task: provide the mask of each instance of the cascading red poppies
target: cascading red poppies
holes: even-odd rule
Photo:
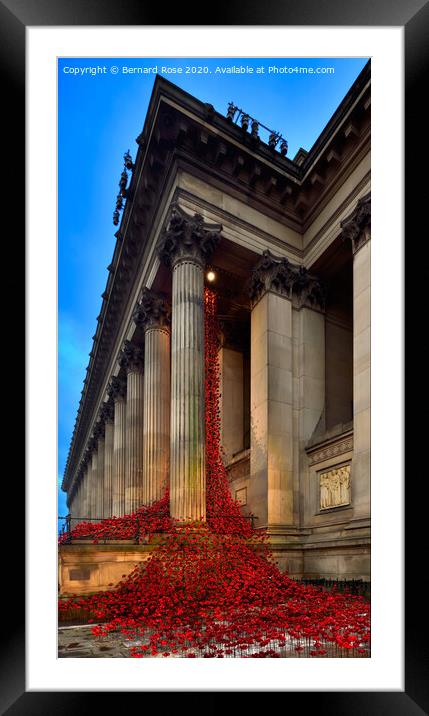
[[[86,537],[95,542],[106,539],[134,539],[138,527],[141,540],[154,546],[148,559],[139,565],[112,590],[84,597],[60,601],[60,611],[79,609],[93,614],[100,623],[92,628],[94,635],[101,637],[111,632],[118,632],[139,642],[130,651],[131,656],[138,658],[157,655],[213,658],[234,657],[280,657],[287,647],[310,656],[340,655],[345,652],[358,656],[369,656],[370,628],[369,604],[362,597],[303,585],[291,579],[277,568],[264,531],[254,529],[231,496],[226,471],[221,457],[217,301],[215,292],[205,289],[205,362],[207,520],[205,524],[181,524],[170,519],[168,493],[158,502],[140,509],[132,515],[104,520],[96,525],[81,523],[72,532],[73,538]]]

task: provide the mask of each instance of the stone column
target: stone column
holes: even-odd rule
[[[85,490],[85,508],[86,518],[91,517],[91,487],[92,465],[92,454],[88,448],[86,459],[86,463]]]
[[[85,515],[85,494],[86,488],[85,479],[86,471],[83,467],[80,485],[80,499],[79,510],[80,522],[84,521]]]
[[[103,434],[98,438],[97,459],[97,486],[96,509],[96,517],[101,520],[103,517],[103,502],[104,480],[104,466],[105,444],[105,439]]]
[[[70,515],[71,521],[71,527],[72,529],[74,525],[75,507],[75,493],[72,493],[70,497],[69,496],[68,513]]]
[[[93,448],[91,464],[90,480],[89,484],[90,490],[89,500],[90,508],[90,512],[89,517],[93,518],[97,517],[96,513],[97,507],[97,498],[98,476],[98,469],[97,462],[98,454],[95,444]]]
[[[76,516],[80,519],[81,517],[81,508],[82,488],[82,484],[81,479],[80,481],[77,488],[77,497]]]
[[[80,476],[76,489],[76,502],[75,517],[77,518],[81,518],[81,493],[82,485],[81,478]],[[75,519],[73,526],[77,525],[79,521],[79,519]]]
[[[294,492],[300,499],[296,499],[294,505],[294,521],[297,526],[306,524],[313,516],[312,488],[305,446],[317,428],[324,430],[325,404],[326,387],[325,382],[325,317],[322,304],[314,309],[299,304],[298,297],[294,297],[292,314],[293,384],[293,452]]]
[[[88,490],[89,481],[88,458],[86,457],[84,461],[83,475],[82,484],[83,491],[82,500],[82,517],[86,519],[89,515],[89,507],[88,502],[89,488]]]
[[[172,327],[171,368],[170,479],[170,511],[173,518],[185,521],[205,520],[206,508],[204,395],[205,368],[204,363],[204,267],[220,237],[221,226],[205,224],[202,216],[195,214],[192,218],[176,204],[172,207],[168,224],[161,237],[158,246],[160,259],[172,268]]]
[[[144,504],[149,504],[162,498],[168,483],[170,446],[170,309],[164,298],[145,289],[134,314],[134,321],[145,331],[144,382],[143,457],[144,489],[143,498]]]
[[[144,503],[143,490],[143,412],[144,378],[143,368],[144,364],[144,353],[141,348],[127,341],[123,349],[120,364],[126,370],[127,378],[126,417],[126,460],[125,483],[125,514],[133,513]]]
[[[368,519],[370,515],[370,246],[371,224],[371,199],[369,194],[359,200],[353,213],[342,222],[343,238],[352,242],[353,258],[353,417],[354,443],[351,480],[353,519],[362,520]]]
[[[125,513],[124,509],[125,505],[125,481],[126,459],[126,381],[116,376],[111,381],[110,394],[114,402],[114,427],[113,450],[112,502],[112,506],[113,516],[123,516]]]
[[[79,515],[80,519],[79,522],[83,522],[84,512],[84,502],[85,490],[84,479],[85,473],[83,469],[82,471],[79,489]]]
[[[307,314],[304,307],[323,304],[323,298],[321,286],[315,277],[310,276],[304,268],[291,264],[288,260],[275,257],[266,250],[251,274],[250,295],[252,303],[251,324],[251,478],[249,490],[249,507],[258,517],[258,526],[267,525],[272,532],[288,531],[294,534],[297,527],[297,487],[294,483],[293,416],[294,403],[293,388],[293,351],[292,306],[299,307],[303,312],[301,318],[302,328],[314,318],[311,311]],[[320,416],[323,406],[324,395],[320,394],[320,409],[312,410],[312,405],[304,406],[301,417],[306,431],[310,430]],[[308,400],[313,376],[302,375],[300,390],[305,390]],[[317,383],[319,393],[322,389]]]
[[[103,500],[103,518],[110,518],[113,513],[112,487],[113,473],[113,456],[114,434],[114,405],[112,400],[103,405],[102,412],[102,417],[105,422],[105,442],[104,465]]]
[[[220,407],[221,431],[221,442],[225,459],[228,464],[232,456],[244,449],[244,356],[240,347],[229,342],[229,333],[224,329],[222,333],[222,343],[219,353],[220,385],[220,392],[221,396]],[[234,325],[233,330],[238,332],[238,327]]]

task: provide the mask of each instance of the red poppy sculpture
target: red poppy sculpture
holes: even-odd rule
[[[207,519],[205,523],[181,524],[170,518],[168,490],[162,500],[123,517],[106,519],[96,524],[81,522],[71,533],[72,538],[88,538],[95,542],[112,539],[134,539],[138,531],[141,540],[153,546],[148,559],[140,564],[113,589],[84,597],[59,600],[60,613],[77,609],[93,615],[93,635],[101,638],[113,632],[136,641],[129,654],[137,659],[145,656],[223,658],[227,657],[278,658],[286,655],[319,657],[349,655],[362,657],[369,656],[370,634],[370,611],[368,601],[360,596],[299,583],[277,568],[263,530],[256,530],[242,514],[239,504],[232,499],[221,455],[220,431],[217,296],[211,289],[205,289],[205,348]]]

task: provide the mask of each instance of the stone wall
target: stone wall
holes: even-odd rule
[[[129,574],[135,566],[148,558],[153,548],[146,545],[121,544],[101,545],[83,544],[60,545],[59,552],[58,577],[59,587],[59,596],[74,595],[82,595],[109,589],[117,584],[123,576]]]

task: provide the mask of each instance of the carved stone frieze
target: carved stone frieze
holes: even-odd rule
[[[187,213],[176,202],[172,205],[168,222],[158,242],[157,249],[160,260],[171,268],[179,262],[190,260],[197,263],[204,268],[219,241],[222,228],[221,224],[205,224],[202,216],[196,212],[193,217]]]
[[[350,504],[350,491],[351,465],[348,464],[319,474],[320,488],[320,510],[343,506]]]
[[[141,327],[144,331],[153,328],[169,328],[171,321],[171,309],[167,301],[164,296],[156,294],[147,288],[144,288],[140,299],[134,310],[133,319],[137,326]]]
[[[249,294],[252,303],[256,303],[264,293],[271,291],[288,297],[298,308],[305,305],[324,310],[326,297],[326,291],[324,286],[318,278],[310,274],[305,267],[293,264],[286,258],[275,257],[270,251],[266,250],[253,270],[249,284]]]
[[[353,450],[353,437],[351,436],[344,440],[329,445],[309,454],[309,466],[317,464],[334,457],[344,454]]]
[[[367,194],[358,201],[355,210],[346,219],[341,222],[342,234],[343,240],[350,240],[352,244],[353,253],[356,253],[371,237],[371,195]]]

